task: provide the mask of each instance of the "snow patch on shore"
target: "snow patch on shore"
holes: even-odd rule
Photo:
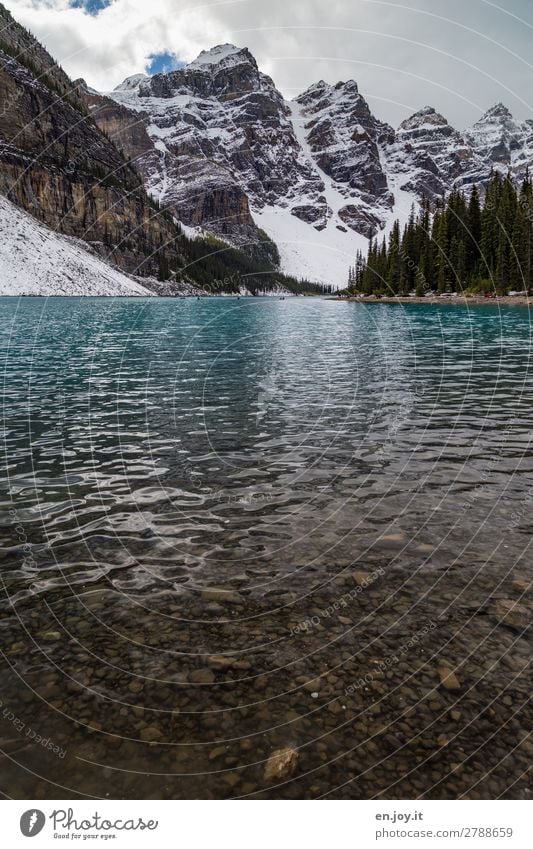
[[[10,202],[7,198],[0,196],[0,295],[29,295],[44,296],[61,295],[84,296],[154,296],[151,292],[135,280],[107,264],[84,247],[82,242],[56,233]]]

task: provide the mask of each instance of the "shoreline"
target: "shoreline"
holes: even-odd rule
[[[391,297],[361,296],[339,297],[333,297],[329,300],[340,302],[354,302],[366,304],[419,304],[442,305],[459,305],[463,306],[474,305],[494,305],[499,304],[521,306],[533,306],[533,296],[502,296],[487,298],[482,296],[420,297],[399,296]]]

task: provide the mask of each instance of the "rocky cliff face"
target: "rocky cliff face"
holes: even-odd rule
[[[90,96],[86,101],[97,124],[108,130],[127,155],[133,155],[149,192],[188,225],[199,225],[245,248],[264,241],[254,221],[253,212],[270,205],[280,204],[305,217],[307,213],[299,207],[312,207],[316,217],[315,205],[320,207],[320,180],[305,158],[296,138],[290,118],[290,110],[270,78],[259,71],[255,60],[248,50],[222,45],[202,54],[184,69],[150,78],[137,77],[127,80],[98,103]],[[150,139],[150,148],[143,150],[128,143],[128,131],[117,114],[110,121],[109,100],[130,113],[130,125],[143,124]]]
[[[0,192],[59,233],[82,238],[93,246],[100,254],[126,270],[141,274],[155,273],[159,265],[158,250],[164,246],[168,256],[179,259],[173,244],[178,233],[171,221],[158,213],[148,198],[137,173],[124,159],[115,146],[97,127],[86,111],[77,89],[37,42],[16,23],[4,8],[0,7],[1,18],[4,23],[0,53],[0,184]]]
[[[141,171],[147,190],[184,223],[211,231],[240,246],[256,245],[262,238],[256,226],[264,227],[280,248],[282,264],[294,274],[310,274],[324,256],[321,280],[329,283],[358,247],[364,249],[364,237],[376,236],[422,198],[438,199],[456,186],[485,185],[493,166],[522,175],[533,158],[533,121],[518,125],[503,107],[495,107],[465,134],[458,132],[433,107],[426,107],[408,118],[396,131],[375,117],[353,79],[332,85],[320,80],[291,102],[286,102],[270,78],[262,74],[249,50],[224,44],[204,53],[184,69],[150,78],[138,74],[101,98],[85,96],[84,101],[100,128],[105,129]]]
[[[479,152],[432,107],[425,107],[403,122],[400,126],[392,142],[384,151],[387,161],[387,170],[389,175],[395,178],[401,190],[412,193],[414,198],[428,198],[433,200],[446,194],[453,186],[482,181],[488,177],[487,169]]]
[[[85,102],[99,126],[110,134],[127,156],[137,163],[149,192],[187,224],[201,226],[243,246],[258,237],[254,221],[261,221],[265,211],[288,212],[320,233],[331,225],[370,237],[386,227],[398,203],[398,194],[416,199],[442,197],[454,186],[486,182],[492,165],[523,171],[533,156],[533,122],[516,123],[504,107],[494,107],[468,133],[460,134],[433,107],[426,107],[404,121],[397,131],[375,118],[353,79],[332,86],[321,80],[288,104],[269,77],[261,73],[250,51],[224,44],[204,53],[183,69],[149,78],[138,74],[104,97],[85,96]]]
[[[8,10],[0,3],[0,49],[5,55],[15,59],[18,64],[24,67],[47,88],[63,99],[67,100],[79,110],[83,112],[83,106],[74,89],[70,79],[33,35],[16,22]]]
[[[483,160],[486,167],[494,166],[505,173],[509,169],[516,179],[523,179],[527,170],[533,163],[533,120],[528,120],[522,123],[515,120],[510,112],[504,105],[500,103],[491,108],[466,133],[466,138],[469,144]]]
[[[394,197],[389,189],[380,158],[379,146],[394,139],[393,128],[375,119],[354,81],[340,82],[333,86],[321,81],[296,98],[303,127],[302,144],[307,145],[309,155],[323,173],[333,181],[333,188],[338,196],[336,210],[339,218],[350,228],[369,237],[375,234],[384,224],[394,204]]]

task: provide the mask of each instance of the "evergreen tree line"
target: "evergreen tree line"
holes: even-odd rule
[[[402,233],[398,220],[394,225],[387,240],[371,239],[366,259],[360,251],[349,273],[348,290],[353,293],[384,295],[408,295],[414,292],[419,296],[432,292],[471,292],[507,294],[510,290],[533,292],[533,185],[528,173],[521,185],[516,186],[510,177],[492,173],[483,202],[477,187],[473,186],[469,195],[456,189],[446,200],[439,201],[433,206],[426,200],[417,215],[413,206],[409,220]]]
[[[164,281],[173,279],[191,283],[212,294],[237,294],[244,285],[252,294],[277,290],[278,286],[283,286],[293,294],[302,295],[323,295],[332,294],[333,287],[293,278],[275,270],[267,264],[258,261],[237,248],[231,247],[211,236],[191,240],[182,233],[174,244],[182,258],[183,265],[176,265],[167,259],[164,248],[160,248],[157,252],[159,265],[158,280]]]

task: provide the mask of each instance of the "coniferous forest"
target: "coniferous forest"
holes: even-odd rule
[[[424,202],[418,214],[412,209],[409,220],[402,233],[398,220],[393,226],[388,239],[371,239],[367,258],[360,251],[350,272],[348,290],[352,293],[381,295],[386,296],[454,292],[507,294],[511,291],[533,292],[533,185],[529,176],[517,187],[509,176],[493,173],[483,199],[475,185],[468,194],[458,190],[453,191],[449,197],[432,205],[429,201]]]

